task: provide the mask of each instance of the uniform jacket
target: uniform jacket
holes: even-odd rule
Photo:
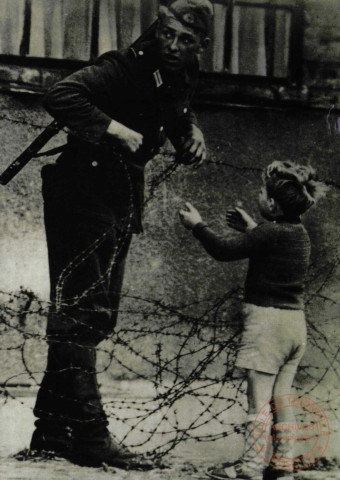
[[[111,51],[99,57],[95,64],[76,72],[52,87],[45,98],[45,106],[48,112],[61,123],[70,129],[67,148],[58,160],[56,165],[44,167],[42,174],[45,181],[45,200],[52,195],[67,198],[75,209],[95,215],[114,223],[119,224],[129,219],[129,227],[132,232],[141,231],[141,214],[143,202],[144,176],[144,165],[155,155],[167,136],[176,145],[180,137],[186,134],[192,124],[197,124],[196,118],[189,106],[197,80],[198,72],[198,61],[186,70],[172,75],[164,73],[159,66],[155,41],[141,44],[137,50],[131,49],[121,52]],[[105,134],[112,118],[143,135],[143,145],[134,155],[123,151]]]

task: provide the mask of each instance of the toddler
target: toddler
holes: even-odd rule
[[[224,238],[215,234],[202,219],[198,211],[189,203],[179,212],[181,221],[193,234],[212,257],[220,261],[231,261],[249,258],[249,266],[245,284],[244,326],[236,365],[247,370],[247,382],[248,416],[246,426],[246,444],[242,457],[234,464],[226,464],[208,469],[208,475],[217,480],[232,478],[262,480],[265,463],[255,448],[252,435],[255,417],[262,407],[274,397],[289,394],[298,365],[304,353],[306,342],[306,330],[303,295],[310,255],[310,238],[299,218],[326,192],[326,186],[317,180],[313,167],[297,165],[289,161],[275,161],[266,168],[263,177],[263,184],[259,196],[259,211],[266,222],[258,224],[242,209],[238,208],[227,211],[227,225],[243,234],[233,238]],[[282,408],[274,414],[275,432],[274,454],[271,462],[277,475],[292,479],[293,464],[292,441],[280,440],[280,425],[285,424],[285,435],[288,424],[293,424],[294,418],[290,408]],[[274,460],[281,457],[291,458],[289,468],[280,469]]]

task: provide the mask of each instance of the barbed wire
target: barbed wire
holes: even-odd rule
[[[121,377],[147,383],[148,392],[124,398],[110,391],[104,393],[104,406],[106,414],[122,433],[118,440],[131,447],[151,454],[156,458],[162,457],[186,441],[211,442],[243,433],[246,408],[244,374],[234,367],[241,326],[240,311],[242,300],[242,288],[236,285],[220,297],[211,295],[178,305],[160,299],[124,292],[120,295],[119,321],[115,332],[96,348],[101,360],[97,373],[108,386],[116,369]],[[44,331],[50,308],[58,310],[61,320],[64,316],[70,322],[81,323],[77,317],[72,317],[67,309],[71,306],[82,309],[82,300],[89,297],[104,278],[99,278],[76,296],[65,301],[63,289],[64,283],[101,243],[110,230],[111,226],[86,249],[78,254],[66,267],[59,279],[56,302],[42,301],[34,292],[23,288],[18,292],[0,291],[0,355],[6,355],[0,385],[0,402],[5,403],[12,400],[25,404],[15,389],[23,385],[36,391],[46,370],[36,359],[45,358],[47,345],[50,340]],[[327,413],[337,418],[337,389],[324,394],[330,374],[339,379],[339,349],[332,338],[321,330],[314,321],[312,313],[317,303],[339,306],[338,300],[325,294],[327,283],[338,275],[339,260],[331,261],[329,269],[311,265],[307,286],[307,308],[311,315],[308,319],[309,348],[315,350],[323,362],[301,366],[299,372],[306,379],[306,386],[295,385],[298,392],[312,394]],[[250,165],[236,165],[211,156],[207,163],[235,170],[242,176],[246,171],[257,172],[261,170],[245,146],[230,143],[229,148],[235,153],[246,154]],[[157,196],[159,186],[168,181],[180,166],[171,161],[160,173],[154,175],[149,184],[145,205]],[[94,348],[84,345],[77,337],[66,340],[64,334],[55,334],[53,341],[57,344],[83,348]],[[0,120],[41,129],[47,126],[0,114]],[[133,195],[129,192],[130,206],[122,233],[129,230],[133,205]],[[73,397],[66,398],[51,390],[48,392],[59,400],[67,400],[76,406],[79,401]],[[103,275],[109,276],[119,253],[118,246],[109,268]],[[85,324],[94,336],[103,333],[94,326]],[[79,418],[60,415],[60,420],[82,422]],[[325,182],[336,188],[340,186],[332,178]],[[183,413],[189,404],[191,415],[185,419]],[[122,164],[130,186],[132,182],[127,168]],[[168,159],[173,157],[173,152],[166,152]],[[70,368],[66,368],[58,373],[67,373]],[[84,367],[81,372],[91,374]],[[110,400],[111,394],[119,397]]]
[[[213,156],[206,161],[206,164],[210,164],[227,167],[242,172],[249,170],[255,172],[262,172],[262,168],[255,166],[258,161],[258,157],[255,158],[248,150],[243,140],[238,136],[235,140],[235,144],[229,141],[227,145],[231,152],[244,155],[252,162],[248,165],[239,165],[224,161],[218,160]],[[154,198],[155,192],[161,183],[170,178],[172,174],[176,171],[179,165],[178,163],[171,163],[158,176],[154,176],[151,181],[149,195],[144,204],[148,203]],[[27,126],[40,130],[47,128],[49,124],[41,124],[27,121],[26,119],[16,119],[4,114],[0,114],[0,120],[6,121],[15,124]],[[336,188],[340,188],[340,184],[332,179],[324,178],[323,181],[328,185]],[[86,136],[83,132],[81,136],[74,131],[71,132],[66,126],[59,131],[61,131],[67,134],[71,133],[75,136],[79,136],[83,141]],[[169,158],[174,160],[176,156],[172,151],[163,151]],[[96,142],[90,142],[98,145],[102,145],[100,141]],[[237,143],[241,144],[243,148],[237,147]],[[43,156],[43,153],[38,156]]]
[[[103,374],[118,364],[121,370],[130,377],[148,382],[152,387],[147,399],[109,399],[109,395],[105,395],[105,410],[111,420],[126,432],[120,440],[131,447],[152,453],[156,458],[170,452],[181,442],[190,440],[201,441],[215,441],[243,431],[242,416],[239,422],[235,422],[233,411],[236,407],[245,413],[245,391],[243,374],[233,369],[240,325],[237,320],[223,321],[212,307],[204,314],[208,316],[207,326],[203,323],[202,316],[186,315],[181,307],[171,306],[171,315],[168,307],[157,300],[144,299],[149,308],[141,312],[139,296],[134,310],[129,296],[129,315],[146,316],[145,324],[125,326],[126,312],[122,312],[121,325],[104,346],[98,346],[98,352],[108,359],[97,372]],[[2,305],[0,319],[2,341],[1,350],[6,352],[7,358],[14,352],[20,353],[22,370],[17,358],[15,368],[19,372],[9,376],[0,386],[3,402],[10,400],[22,401],[14,393],[13,385],[24,379],[34,387],[38,387],[43,369],[32,369],[32,350],[27,347],[31,340],[37,340],[36,353],[44,351],[44,345],[47,339],[44,330],[46,305],[41,309],[39,298],[31,302],[31,310],[23,312],[19,309],[9,309]],[[309,377],[309,386],[303,393],[308,394],[327,384],[326,377],[331,369],[339,378],[339,348],[335,349],[330,338],[319,332],[313,322],[308,321],[309,342],[328,362],[323,366],[317,364],[300,367],[303,374]],[[330,395],[317,401],[328,414],[337,415],[337,392],[333,391]],[[19,294],[0,293],[10,299],[19,299],[24,305],[32,296],[27,292],[23,291]],[[153,339],[154,352],[144,352],[138,342],[146,336]],[[195,413],[187,423],[184,419],[181,410],[187,411],[188,402]],[[19,326],[20,312],[25,317],[24,328]],[[218,299],[229,310],[228,299]],[[173,341],[174,351],[168,350],[169,338]],[[204,428],[214,425],[209,432]],[[37,323],[37,311],[41,316]],[[126,353],[132,354],[132,359],[127,357]],[[73,418],[74,423],[80,419]]]

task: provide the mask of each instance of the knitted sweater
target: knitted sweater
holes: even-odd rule
[[[259,306],[287,309],[304,309],[303,296],[304,284],[309,264],[310,252],[310,242],[308,234],[301,222],[287,222],[283,220],[275,222],[262,223],[246,233],[232,238],[223,238],[217,235],[203,222],[196,225],[193,230],[194,236],[200,241],[207,252],[215,259],[221,261],[231,261],[240,259],[249,258],[249,266],[245,284],[245,301]]]

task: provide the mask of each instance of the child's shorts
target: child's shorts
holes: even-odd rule
[[[277,374],[281,369],[295,371],[304,353],[307,339],[305,316],[303,310],[293,310],[281,309],[270,307],[263,307],[250,304],[245,304],[244,309],[244,323],[241,341],[236,361],[236,366],[242,368],[260,371],[271,374]]]

